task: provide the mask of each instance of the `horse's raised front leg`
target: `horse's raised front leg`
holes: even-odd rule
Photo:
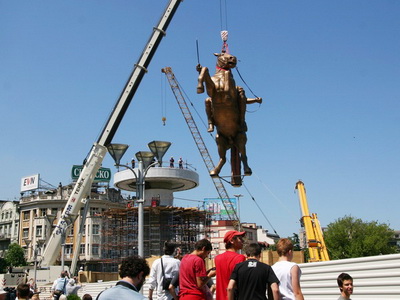
[[[205,77],[204,79],[206,72],[209,76],[208,68],[206,67],[202,67],[199,63],[196,67],[196,69],[199,73],[198,79],[197,92],[199,94],[204,93],[204,85]]]
[[[226,152],[228,148],[227,142],[226,139],[217,134],[216,139],[218,147],[218,151],[220,158],[220,159],[217,166],[210,173],[211,176],[214,177],[218,176],[222,168],[226,162]]]
[[[216,90],[215,85],[209,73],[209,71],[207,67],[201,67],[201,65],[197,65],[196,69],[199,73],[197,89],[197,93],[200,94],[204,92],[206,88],[207,94],[208,96],[212,98]],[[204,84],[205,82],[205,88],[204,90]]]

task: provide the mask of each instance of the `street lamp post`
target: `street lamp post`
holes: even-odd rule
[[[242,227],[241,225],[240,210],[240,197],[244,197],[243,196],[242,194],[236,194],[234,195],[237,199],[238,207],[238,213],[239,229],[240,231]]]
[[[36,242],[33,246],[33,243],[31,247],[33,250],[34,269],[34,284],[33,288],[35,292],[37,289],[37,282],[36,284],[37,276],[37,262],[38,252],[39,250],[45,242],[45,240],[40,239],[36,241]],[[30,239],[26,238],[23,240],[29,249],[30,245],[32,242]]]
[[[162,164],[162,159],[171,144],[170,142],[160,141],[153,141],[148,144],[148,146],[151,151],[140,151],[135,154],[138,161],[138,167],[137,172],[132,168],[127,165],[121,165],[120,160],[125,153],[129,146],[125,144],[109,144],[107,147],[110,154],[113,158],[115,162],[115,166],[119,167],[121,166],[130,170],[136,178],[136,195],[138,206],[138,255],[144,258],[144,207],[143,207],[145,199],[144,195],[145,189],[145,178],[149,169],[158,163],[161,168]],[[157,158],[157,162],[153,162],[154,158]]]
[[[73,224],[73,220],[75,220],[76,215],[71,214],[67,216],[69,217],[65,217],[65,220],[67,224],[65,227],[60,227],[59,229],[61,236],[61,266],[62,272],[64,271],[65,267],[65,250],[66,236],[69,226],[70,228]]]

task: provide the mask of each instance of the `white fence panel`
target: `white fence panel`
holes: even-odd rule
[[[387,299],[395,299],[400,300],[400,254],[393,254],[391,255],[384,255],[359,258],[336,260],[325,262],[305,263],[299,265],[302,271],[301,285],[304,296],[306,300],[312,299],[325,300],[336,300],[339,296],[340,291],[337,285],[336,279],[339,274],[343,272],[350,274],[353,278],[354,282],[354,292],[351,300],[376,299],[384,300]]]

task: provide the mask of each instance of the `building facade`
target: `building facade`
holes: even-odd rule
[[[224,237],[227,232],[235,229],[234,225],[235,221],[229,220],[213,220],[210,224],[210,239],[213,249],[211,253],[211,257],[214,258],[216,255],[224,253],[226,249],[225,248]],[[246,232],[245,240],[247,244],[253,243],[257,243],[257,229],[255,223],[242,223],[240,230]]]
[[[6,251],[9,245],[13,243],[18,243],[19,223],[18,202],[14,201],[0,201],[0,257],[4,257]]]
[[[35,250],[38,261],[40,262],[40,257],[57,223],[66,204],[70,194],[73,191],[74,183],[66,186],[59,185],[57,189],[40,192],[31,192],[21,198],[19,206],[20,214],[19,244],[25,249],[28,262],[34,261],[35,257]],[[78,233],[83,212],[83,207],[81,210],[80,215],[68,229],[66,235],[65,242],[64,259],[65,265],[70,265],[74,251],[74,247],[79,247],[79,253],[78,266],[81,266],[88,270],[97,270],[99,261],[101,260],[103,218],[102,214],[106,211],[112,208],[122,208],[126,206],[126,202],[122,197],[120,191],[113,188],[105,187],[100,187],[93,185],[89,201],[89,208],[87,212],[82,239],[79,246],[77,240]],[[61,252],[58,260],[57,258],[57,263],[61,265]]]

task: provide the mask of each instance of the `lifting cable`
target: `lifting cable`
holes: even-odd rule
[[[227,5],[226,0],[220,0],[220,21],[221,31],[226,30],[228,30]]]
[[[228,20],[227,7],[226,0],[220,0],[220,15],[221,33],[220,31],[222,41],[223,43],[221,52],[224,53],[230,53],[227,41],[228,41]],[[240,78],[244,84],[256,99],[258,97],[249,86],[245,80],[243,78],[237,66],[236,65],[236,70]],[[254,112],[258,110],[259,109],[255,110],[250,112]],[[261,104],[259,104],[260,108]]]
[[[255,98],[258,98],[258,96],[256,96],[256,95],[249,86],[243,78],[240,72],[239,71],[238,67],[236,65],[236,68],[235,68],[240,78],[245,85]],[[261,106],[261,104],[258,105]]]
[[[220,0],[220,30],[221,38],[223,42],[221,53],[229,53],[229,50],[227,42],[228,38],[228,20],[227,7],[226,0]]]
[[[161,102],[161,113],[163,125],[164,127],[166,124],[166,106],[167,108],[166,101],[166,80],[165,76],[162,76],[160,77],[161,81],[160,86],[161,92],[161,98],[160,96]]]
[[[263,211],[259,205],[256,201],[252,194],[250,192],[246,185],[243,182],[243,185],[250,196],[262,214],[266,220],[273,230],[276,235],[279,236],[279,235]]]

